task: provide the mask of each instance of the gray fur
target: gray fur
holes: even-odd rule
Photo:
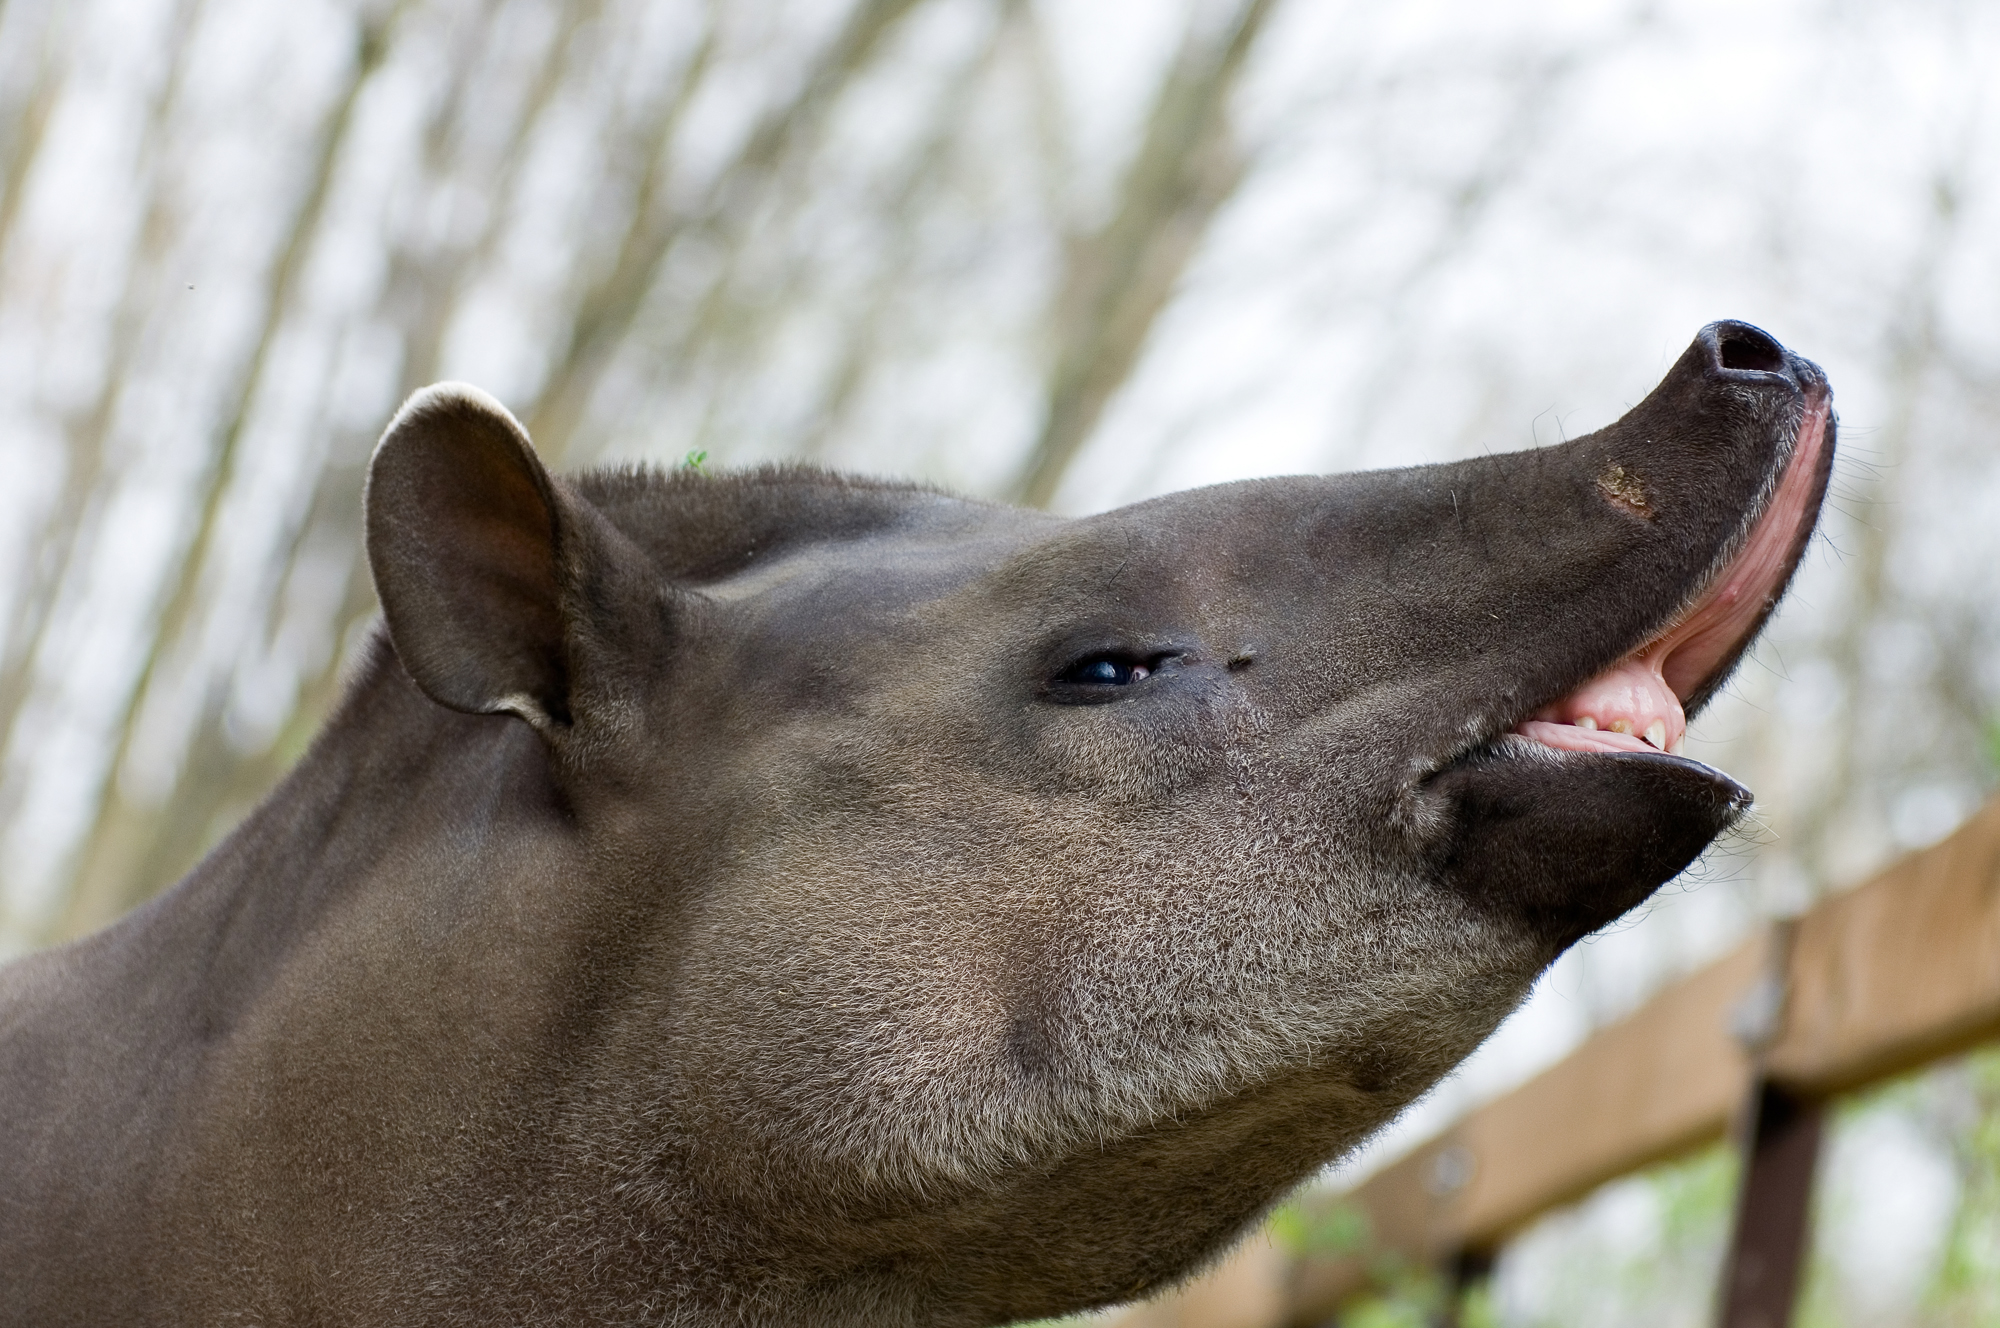
[[[1644,899],[1741,811],[1741,790],[1690,760],[1562,754],[1497,734],[1656,633],[1743,539],[1781,468],[1818,371],[1779,350],[1777,370],[1731,368],[1721,345],[1762,333],[1710,327],[1656,392],[1616,426],[1559,447],[1418,470],[1221,485],[1074,521],[804,470],[549,477],[496,403],[449,386],[420,394],[392,423],[371,471],[368,541],[388,620],[336,716],[285,783],[182,884],[98,935],[0,971],[0,1319],[11,1324],[359,1324],[986,1325],[1132,1297],[1189,1272],[1303,1177],[1362,1140],[1479,1044],[1563,947]],[[1059,679],[1074,660],[1113,648],[1164,661],[1151,679],[1102,704]]]

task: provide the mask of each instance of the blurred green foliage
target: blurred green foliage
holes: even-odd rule
[[[1345,1312],[1338,1321],[1339,1328],[1427,1328],[1436,1323],[1443,1310],[1447,1292],[1444,1280],[1434,1269],[1413,1266],[1385,1264],[1374,1271],[1379,1292]]]
[[[1458,1310],[1461,1328],[1653,1328],[1695,1328],[1706,1323],[1739,1171],[1733,1151],[1722,1144],[1617,1182],[1525,1234],[1515,1250],[1538,1245],[1530,1254],[1537,1264],[1535,1282],[1509,1300],[1493,1282],[1474,1286]],[[1446,1293],[1443,1281],[1434,1270],[1385,1266],[1377,1271],[1378,1293],[1341,1316],[1338,1328],[1425,1328],[1439,1320]],[[1646,1240],[1633,1242],[1625,1223],[1606,1220],[1607,1203],[1640,1210],[1646,1217]]]
[[[1925,1298],[1923,1321],[1938,1328],[1985,1328],[2000,1324],[2000,1050],[1988,1050],[1967,1059],[1962,1075],[1972,1094],[1975,1110],[1969,1129],[1958,1131],[1952,1141],[1954,1158],[1959,1168],[1960,1196],[1941,1264]]]
[[[1951,1162],[1957,1197],[1934,1263],[1924,1274],[1920,1300],[1895,1319],[1896,1328],[2000,1328],[2000,1048],[1992,1048],[1924,1070],[1842,1103],[1834,1122],[1835,1131],[1856,1128],[1881,1115],[1899,1115]],[[1874,1328],[1881,1319],[1876,1307],[1856,1304],[1854,1271],[1845,1267],[1820,1230],[1797,1318],[1797,1328]],[[1818,1216],[1820,1229],[1849,1215],[1827,1212],[1823,1196]]]
[[[1268,1229],[1271,1239],[1282,1248],[1297,1256],[1335,1257],[1347,1254],[1359,1254],[1367,1248],[1371,1235],[1367,1215],[1358,1205],[1342,1202],[1327,1208],[1290,1203],[1279,1208],[1270,1219]]]

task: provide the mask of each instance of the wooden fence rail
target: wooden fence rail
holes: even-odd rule
[[[1323,1323],[1370,1284],[1370,1268],[1386,1255],[1437,1264],[1466,1259],[1476,1267],[1529,1222],[1611,1180],[1724,1137],[1755,1091],[1813,1104],[2000,1037],[2000,798],[1945,841],[1901,860],[1865,884],[1763,934],[1657,994],[1633,1014],[1593,1035],[1561,1063],[1477,1110],[1346,1194],[1307,1199],[1308,1211],[1352,1204],[1365,1215],[1371,1239],[1365,1255],[1287,1259],[1255,1247],[1173,1297],[1133,1311],[1128,1323],[1195,1328],[1294,1328]]]

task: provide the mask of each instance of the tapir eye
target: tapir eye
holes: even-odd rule
[[[1120,687],[1141,681],[1152,673],[1152,668],[1146,663],[1115,655],[1101,655],[1084,660],[1071,667],[1058,677],[1057,682],[1070,685]]]
[[[1120,649],[1094,651],[1061,668],[1051,677],[1043,690],[1046,699],[1062,704],[1088,704],[1119,700],[1151,689],[1137,686],[1155,678],[1181,658],[1180,651],[1144,652]]]

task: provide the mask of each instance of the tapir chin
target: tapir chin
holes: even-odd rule
[[[385,622],[324,733],[276,792],[179,885],[102,932],[0,972],[0,1319],[9,1325],[991,1325],[1133,1298],[1195,1270],[1302,1179],[1366,1138],[1486,1038],[1557,954],[1679,874],[1749,803],[1736,783],[1680,752],[1684,718],[1715,694],[1782,593],[1814,528],[1833,458],[1832,400],[1822,371],[1745,323],[1705,327],[1658,387],[1621,421],[1559,446],[1414,469],[1227,483],[1075,520],[805,469],[547,472],[502,406],[462,385],[420,391],[390,423],[369,471],[365,536]]]

